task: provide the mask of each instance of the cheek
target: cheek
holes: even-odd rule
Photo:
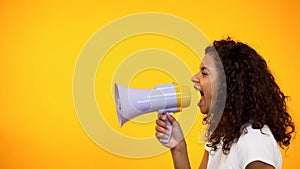
[[[203,82],[202,85],[203,89],[206,94],[211,95],[211,83],[208,77],[207,79],[202,81]]]

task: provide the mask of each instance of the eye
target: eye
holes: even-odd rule
[[[209,74],[207,72],[203,71],[202,70],[202,74],[203,76],[207,76]]]
[[[207,68],[206,67],[202,67],[201,66],[200,71],[203,77],[209,75],[209,72]]]

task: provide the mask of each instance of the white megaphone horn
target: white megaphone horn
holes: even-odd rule
[[[190,101],[191,97],[189,88],[186,86],[179,86],[173,83],[168,84],[156,85],[154,89],[139,89],[129,88],[125,86],[115,83],[115,101],[118,118],[119,124],[121,126],[126,122],[131,119],[137,116],[147,113],[156,111],[161,114],[165,114],[167,111],[171,114],[175,112],[181,112],[182,108],[190,106]],[[159,140],[164,143],[168,143],[170,139],[172,131],[172,126],[168,119],[167,122],[170,127],[169,132],[170,134],[168,138],[164,139]]]

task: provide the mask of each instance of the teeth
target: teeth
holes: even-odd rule
[[[202,90],[201,92],[201,89],[196,87],[194,87],[196,91],[199,91],[201,96],[205,95],[204,94]]]
[[[196,91],[200,91],[200,88],[194,87]]]

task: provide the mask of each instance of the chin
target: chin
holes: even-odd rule
[[[200,112],[203,114],[208,114],[208,110],[200,107]]]
[[[201,109],[200,107],[200,112],[203,114],[208,114],[208,110],[205,109]]]

